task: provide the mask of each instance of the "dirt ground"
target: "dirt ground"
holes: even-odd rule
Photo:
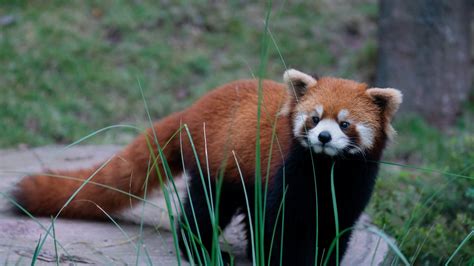
[[[56,246],[60,264],[65,265],[75,264],[122,265],[134,264],[139,265],[147,264],[160,265],[178,265],[171,233],[167,231],[150,226],[145,226],[141,229],[139,225],[124,221],[118,221],[120,228],[111,222],[97,222],[60,219],[55,222],[54,230],[57,241],[55,245],[52,237],[48,237],[42,250],[37,259],[37,265],[56,264]],[[99,146],[88,145],[71,147],[66,149],[62,146],[49,146],[31,149],[24,148],[20,149],[0,150],[0,264],[13,265],[27,265],[31,263],[35,248],[40,238],[45,236],[52,220],[46,218],[33,219],[25,216],[19,216],[13,212],[8,195],[15,183],[24,175],[31,172],[39,172],[46,168],[55,169],[72,169],[87,166],[108,158],[121,148],[117,146],[103,145]],[[363,228],[372,227],[369,216],[364,215],[359,223],[360,230],[356,230],[342,265],[381,265],[389,252],[389,248],[385,241],[378,236]],[[231,245],[232,252],[236,255],[236,261],[238,265],[251,265],[244,255],[245,240],[238,222],[234,221],[230,227],[225,230],[225,237]],[[139,246],[141,251],[136,252]]]

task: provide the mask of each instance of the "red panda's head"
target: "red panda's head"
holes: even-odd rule
[[[367,88],[366,84],[344,79],[325,77],[317,80],[311,76],[291,68],[285,72],[284,79],[290,94],[290,103],[287,111],[292,118],[293,133],[296,139],[305,147],[311,148],[315,153],[322,153],[332,156],[348,154],[361,154],[382,149],[386,141],[393,135],[394,131],[390,123],[402,100],[402,93],[395,89]]]

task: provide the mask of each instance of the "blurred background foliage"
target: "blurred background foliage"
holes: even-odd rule
[[[117,123],[140,123],[145,120],[143,102],[140,96],[139,80],[144,91],[153,118],[157,119],[189,105],[207,91],[220,84],[236,79],[251,78],[258,67],[265,6],[251,1],[239,1],[224,3],[217,1],[211,5],[203,1],[159,1],[115,1],[45,1],[16,1],[16,4],[2,5],[0,11],[3,17],[11,16],[10,22],[1,26],[0,41],[0,82],[2,91],[0,117],[6,131],[0,139],[0,146],[6,147],[23,143],[34,145],[53,143],[68,143],[98,128]],[[268,78],[280,80],[285,67],[280,58],[280,53],[288,67],[303,68],[302,70],[370,81],[374,72],[376,16],[377,7],[374,1],[361,1],[350,6],[340,7],[329,2],[306,1],[296,5],[275,4],[270,28],[278,48],[271,46],[268,67]],[[100,136],[94,141],[102,141]]]
[[[253,77],[258,67],[265,5],[254,1],[170,1],[127,1],[123,0],[93,1],[18,1],[0,3],[0,148],[28,145],[67,144],[103,127],[116,124],[131,124],[146,128],[147,122],[140,87],[144,93],[152,118],[157,119],[189,105],[203,94],[218,85],[236,79]],[[455,125],[441,132],[415,114],[398,119],[395,126],[400,134],[387,152],[386,161],[460,174],[471,178],[462,178],[397,166],[384,166],[369,211],[375,223],[396,239],[405,254],[416,264],[440,263],[446,261],[460,243],[474,228],[474,101],[472,95],[465,103]],[[307,72],[335,76],[374,83],[377,57],[377,29],[378,3],[374,0],[332,1],[315,1],[274,2],[269,28],[272,36],[267,73],[267,78],[280,80],[285,67],[293,67]],[[137,133],[121,130],[110,130],[91,138],[92,143],[127,143]],[[472,238],[456,256],[455,263],[474,263],[474,246]]]

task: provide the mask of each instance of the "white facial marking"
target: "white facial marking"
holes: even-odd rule
[[[328,146],[329,147],[324,147],[324,152],[328,155],[333,156],[337,155],[338,151],[338,150],[332,147]]]
[[[374,138],[373,130],[369,127],[363,124],[357,124],[356,126],[356,130],[358,131],[361,141],[362,146],[366,148],[371,148],[373,144]]]
[[[319,145],[316,145],[312,147],[313,151],[316,153],[322,153],[323,151],[323,147]]]
[[[316,127],[308,131],[308,140],[312,147],[315,153],[325,152],[328,155],[333,156],[343,149],[348,145],[349,141],[348,137],[342,131],[339,126],[337,122],[331,119],[323,119],[318,123]],[[321,142],[318,137],[321,132],[326,131],[331,135],[331,140],[323,146]]]
[[[301,137],[301,133],[304,127],[306,120],[308,117],[308,115],[302,112],[296,114],[293,124],[293,133],[295,137]],[[305,147],[307,147],[307,143],[303,141],[301,141],[301,144]]]
[[[343,110],[339,110],[341,111],[339,112],[337,117],[339,121],[346,121],[348,117],[349,113],[350,112],[346,109],[341,109]]]
[[[317,105],[316,107],[316,111],[320,118],[321,116],[322,118],[324,108],[323,107],[322,105]]]

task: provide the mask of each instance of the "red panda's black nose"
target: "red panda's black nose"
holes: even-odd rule
[[[319,141],[324,144],[328,143],[332,138],[331,139],[331,134],[327,131],[322,131],[318,136]]]

